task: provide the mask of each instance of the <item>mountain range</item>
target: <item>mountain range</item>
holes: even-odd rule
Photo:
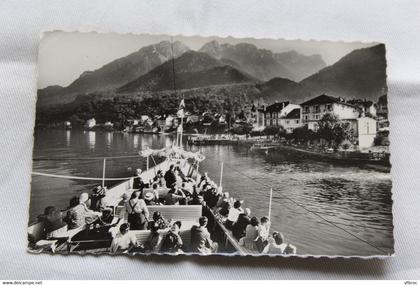
[[[280,101],[289,101],[297,103],[322,93],[348,98],[360,98],[374,100],[380,96],[386,84],[386,73],[385,46],[381,44],[366,48],[355,50],[345,56],[331,66],[327,66],[319,55],[306,56],[293,51],[282,53],[274,53],[247,43],[232,44],[220,44],[216,41],[207,42],[197,51],[193,51],[180,42],[173,42],[173,58],[170,42],[164,41],[157,44],[147,46],[127,56],[115,60],[94,71],[87,71],[67,87],[53,86],[38,90],[37,108],[46,109],[55,105],[70,103],[87,94],[106,94],[113,97],[171,90],[197,89],[223,85],[241,85],[246,84],[255,86],[252,96],[262,98],[267,102]]]
[[[53,86],[38,90],[38,106],[51,105],[67,103],[73,101],[77,95],[91,92],[108,90],[117,88],[145,74],[154,68],[169,60],[173,56],[178,57],[190,49],[179,41],[174,42],[171,48],[170,41],[163,41],[156,44],[143,47],[137,51],[126,56],[115,60],[94,71],[85,71],[74,81],[68,87]]]
[[[266,102],[281,101],[290,101],[296,103],[300,103],[309,98],[325,93],[334,96],[349,99],[367,99],[375,102],[383,93],[386,86],[386,70],[385,47],[382,43],[371,47],[355,50],[346,55],[332,65],[324,68],[312,75],[299,82],[295,82],[281,78],[276,78],[257,86],[260,91],[260,95]]]
[[[293,80],[301,80],[326,66],[320,55],[307,56],[300,54],[295,51],[291,51],[283,53],[274,53],[265,49],[259,49],[254,45],[247,43],[240,43],[235,45],[227,44],[220,44],[216,41],[212,41],[205,44],[199,51],[206,53],[218,59],[227,59],[237,63],[243,71],[263,81],[269,80],[275,77],[287,78]]]
[[[176,89],[187,89],[215,85],[231,84],[258,81],[255,79],[229,64],[221,60],[219,60],[205,53],[193,51],[189,51],[172,61],[168,61],[152,70],[146,74],[127,84],[119,88],[116,92],[123,93],[157,91]]]

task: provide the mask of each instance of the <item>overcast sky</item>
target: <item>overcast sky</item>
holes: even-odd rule
[[[156,35],[111,34],[50,32],[45,34],[41,41],[39,49],[38,84],[39,89],[52,85],[56,85],[67,86],[76,79],[85,71],[94,70],[113,60],[127,55],[138,50],[142,47],[165,40],[170,40],[170,36]],[[356,42],[350,43],[322,41],[282,40],[243,38],[245,39],[209,37],[194,37],[174,36],[172,39],[181,41],[193,50],[197,50],[205,43],[215,39],[222,43],[229,43],[233,44],[241,42],[251,43],[260,48],[268,49],[274,52],[281,52],[293,50],[306,55],[320,54],[324,60],[328,65],[332,64],[351,51],[357,49],[370,46],[374,44]]]

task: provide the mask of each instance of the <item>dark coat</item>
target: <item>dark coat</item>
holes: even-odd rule
[[[203,228],[196,225],[194,225],[191,229],[191,248],[190,248],[192,252],[208,253],[209,249],[210,251],[213,243],[211,239],[210,234],[206,228]]]
[[[250,217],[248,217],[245,213],[241,213],[239,216],[237,221],[233,226],[232,232],[235,238],[239,240],[241,237],[245,236],[245,231],[248,224],[249,226],[250,222]]]
[[[140,177],[137,177],[133,178],[133,189],[139,190],[141,191],[145,188],[147,188],[147,186],[144,182]]]
[[[166,187],[169,188],[171,188],[174,183],[175,185],[176,181],[176,177],[174,172],[170,170],[169,170],[165,173],[164,178],[166,183]]]
[[[165,253],[174,253],[181,249],[182,249],[183,243],[181,237],[177,234],[176,234],[171,231],[169,231],[165,236],[162,241],[160,252]]]

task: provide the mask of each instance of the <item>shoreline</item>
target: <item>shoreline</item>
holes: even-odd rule
[[[389,160],[380,159],[375,160],[359,156],[367,156],[367,153],[355,152],[342,152],[326,153],[299,147],[292,145],[288,145],[280,142],[274,147],[275,151],[281,149],[295,152],[325,160],[347,164],[355,165],[365,168],[372,169],[377,171],[389,173],[391,169],[391,165]],[[206,134],[196,133],[184,133],[183,135],[187,137],[187,144],[199,146],[204,145],[236,145],[249,146],[257,142],[262,139],[267,141],[271,138],[253,137],[245,138],[244,135],[235,139],[229,138],[209,138],[194,142],[189,139],[196,136],[203,136]],[[135,133],[116,130],[85,130],[73,129],[74,131],[112,133],[120,133],[148,135],[172,135],[176,134],[175,132],[161,133]],[[224,133],[217,134],[212,134],[207,136],[216,136],[227,135]],[[66,131],[72,131],[71,129]],[[65,131],[65,129],[60,129]]]
[[[354,158],[345,157],[341,154],[337,153],[330,154],[299,148],[298,147],[281,144],[276,149],[281,149],[298,152],[303,154],[320,157],[327,160],[332,161],[340,162],[348,164],[355,164],[358,166],[362,166],[369,169],[377,170],[377,171],[389,173],[391,169],[391,164],[387,165],[385,160],[373,160]]]

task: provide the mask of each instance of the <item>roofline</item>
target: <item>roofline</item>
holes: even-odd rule
[[[356,105],[355,105],[345,102],[340,101],[338,98],[324,94],[321,94],[300,104],[301,106],[306,105],[320,105],[318,104],[307,104],[307,102],[309,102],[321,96],[325,96],[332,100],[331,104],[332,103],[335,103],[344,105],[356,108],[357,109],[360,111],[362,111],[360,107]],[[326,104],[328,104],[327,102]]]

